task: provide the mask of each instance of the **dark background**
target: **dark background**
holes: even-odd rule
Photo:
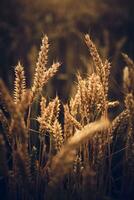
[[[72,83],[75,79],[75,75],[78,70],[84,73],[89,70],[89,59],[88,50],[84,42],[84,34],[89,33],[96,44],[103,58],[108,58],[112,64],[111,87],[111,98],[121,98],[122,94],[122,88],[121,84],[122,76],[122,69],[125,64],[122,61],[121,52],[126,52],[133,59],[134,45],[134,0],[61,0],[35,0],[37,1],[29,0],[0,0],[0,75],[8,87],[12,90],[13,86],[14,74],[13,76],[14,67],[20,59],[25,68],[28,87],[32,82],[32,78],[40,44],[43,34],[47,34],[50,42],[50,49],[48,66],[55,60],[62,62],[62,66],[59,72],[53,80],[47,85],[47,94],[51,97],[57,92],[61,99],[66,100],[69,94]]]

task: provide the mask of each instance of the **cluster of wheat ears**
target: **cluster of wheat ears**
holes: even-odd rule
[[[127,65],[124,69],[124,110],[110,122],[108,118],[110,110],[116,107],[121,103],[117,101],[111,102],[108,100],[109,78],[111,65],[107,59],[104,63],[99,55],[95,45],[91,40],[89,35],[85,35],[85,41],[89,49],[94,65],[94,71],[85,78],[78,74],[77,76],[76,93],[68,100],[68,104],[63,104],[57,96],[52,100],[48,101],[46,97],[42,95],[43,88],[50,78],[54,76],[60,67],[60,63],[53,63],[50,68],[47,67],[48,51],[49,47],[48,38],[45,34],[43,38],[37,62],[33,79],[33,83],[30,89],[27,89],[23,66],[19,62],[15,69],[14,93],[11,96],[1,79],[0,82],[0,100],[1,104],[0,117],[1,126],[0,143],[0,178],[7,191],[7,198],[16,200],[31,199],[95,199],[104,199],[107,197],[111,198],[112,193],[118,193],[123,196],[127,184],[130,192],[134,181],[134,137],[133,132],[134,128],[133,124],[134,114],[134,91],[133,89],[134,65],[133,61],[125,54],[123,55]],[[31,125],[32,118],[31,111],[34,107],[34,101],[39,102],[39,113],[33,118],[37,124],[37,130],[32,130]],[[114,172],[121,162],[120,170],[121,174],[117,178]],[[114,156],[121,152],[120,162],[118,162],[118,157],[114,160]],[[65,119],[61,122],[59,115],[62,111]],[[34,131],[34,136],[38,142],[32,142],[32,131]],[[116,186],[116,179],[119,179],[120,186]]]

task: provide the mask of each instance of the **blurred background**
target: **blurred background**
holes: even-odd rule
[[[5,82],[9,89],[13,90],[14,71],[14,67],[17,63],[19,59],[24,66],[26,73],[28,87],[32,82],[32,76],[36,62],[41,41],[43,34],[48,34],[50,46],[48,67],[54,61],[59,61],[62,63],[62,67],[55,77],[48,83],[47,90],[47,95],[53,97],[57,93],[63,101],[66,101],[72,89],[72,83],[75,82],[75,76],[78,71],[84,74],[89,71],[92,64],[89,54],[89,52],[84,42],[84,34],[89,33],[91,37],[99,49],[100,54],[102,55],[103,59],[108,58],[112,64],[112,71],[110,89],[110,98],[122,98],[122,88],[121,84],[122,76],[122,69],[124,65],[123,60],[121,56],[121,52],[125,52],[133,59],[134,45],[134,0],[61,0],[35,0],[37,1],[29,0],[0,0],[0,76]]]

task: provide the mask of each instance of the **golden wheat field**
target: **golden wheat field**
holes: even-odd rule
[[[133,27],[134,23],[133,0],[101,0],[62,0],[39,0],[35,1],[29,0],[0,0],[0,7],[0,200],[134,200],[134,63],[133,59],[134,43],[134,31]]]
[[[79,72],[76,76],[77,78],[75,94],[68,99],[68,103],[64,104],[56,95],[54,99],[48,99],[42,93],[43,88],[62,66],[59,62],[53,62],[51,66],[47,67],[48,54],[49,46],[48,37],[44,34],[42,41],[31,87],[27,89],[24,69],[20,61],[15,68],[15,72],[14,89],[13,94],[10,94],[3,81],[0,79],[0,99],[2,107],[0,111],[0,119],[2,126],[2,133],[0,136],[0,176],[7,195],[8,199],[18,200],[51,199],[92,199],[90,200],[111,199],[112,192],[119,192],[121,199],[125,195],[129,195],[133,192],[134,176],[133,166],[134,150],[133,122],[134,102],[133,78],[134,72],[134,62],[125,54],[123,54],[126,64],[123,75],[124,95],[124,109],[112,120],[109,119],[109,109],[113,109],[119,106],[120,101],[110,101],[108,97],[109,84],[109,80],[111,65],[108,60],[103,61],[99,55],[95,45],[88,34],[84,36],[87,49],[91,54],[94,65],[92,72],[85,75],[84,79]],[[38,107],[38,112],[33,112],[36,103]],[[114,170],[119,167],[118,175],[114,174]],[[115,185],[118,178],[121,185]],[[64,116],[62,122],[60,117],[61,113]],[[31,128],[35,122],[36,129]]]

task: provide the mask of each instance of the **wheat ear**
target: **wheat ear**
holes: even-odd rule
[[[42,42],[39,53],[38,59],[36,65],[34,79],[32,88],[33,94],[34,95],[36,95],[40,90],[42,88],[43,78],[44,71],[46,71],[46,67],[48,56],[48,52],[49,46],[48,41],[48,37],[45,35],[42,40]]]
[[[19,104],[23,101],[22,100],[24,97],[26,90],[26,84],[24,72],[24,68],[23,67],[20,63],[20,61],[17,66],[15,68],[15,74],[14,89],[14,100],[15,104]]]
[[[90,51],[90,53],[94,62],[96,69],[96,71],[100,78],[103,86],[104,87],[105,97],[107,101],[108,86],[108,82],[110,71],[111,66],[109,62],[106,60],[104,64],[103,63],[97,50],[95,45],[92,41],[89,35],[87,33],[85,36],[85,41]]]

